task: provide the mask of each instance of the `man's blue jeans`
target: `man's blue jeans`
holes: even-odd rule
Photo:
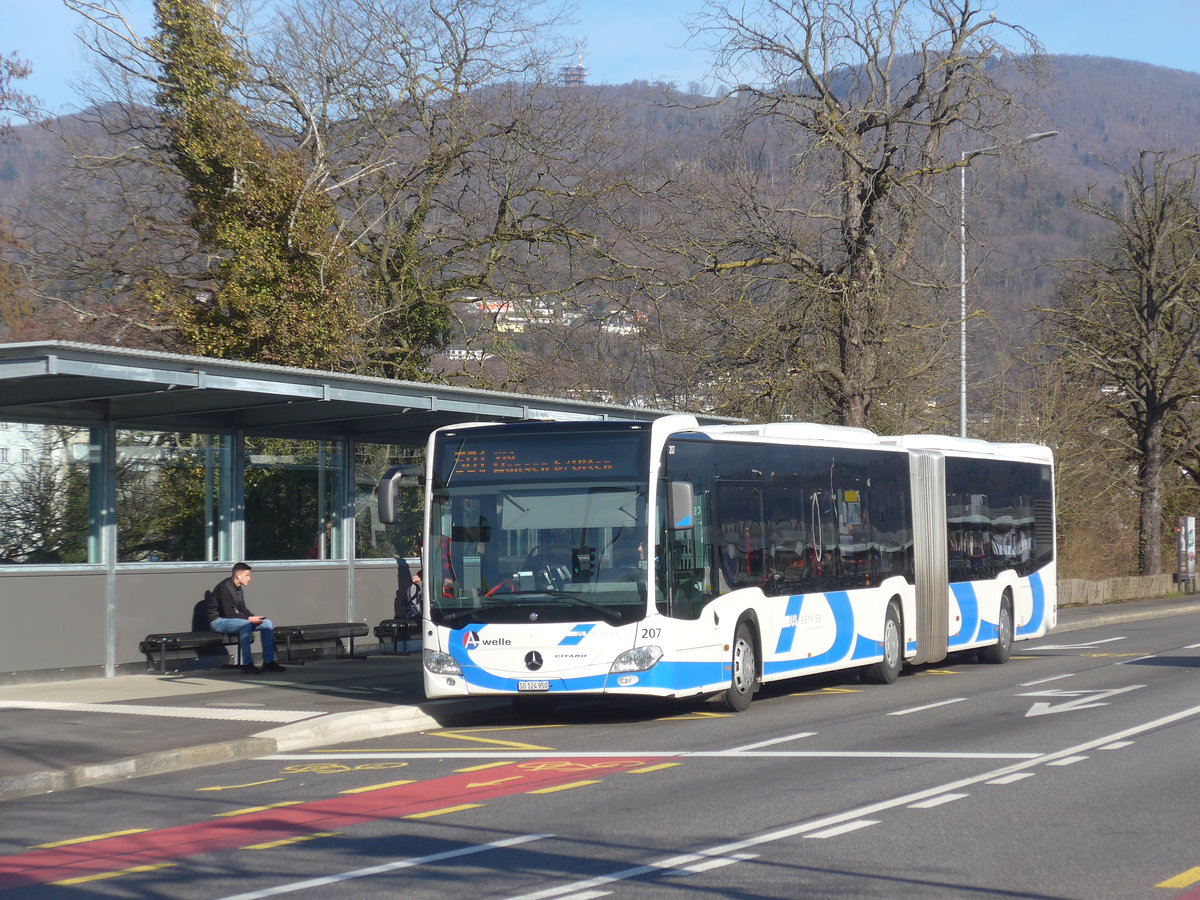
[[[251,646],[254,631],[260,631],[262,650],[262,662],[266,664],[275,660],[275,650],[273,636],[273,625],[270,619],[265,619],[257,626],[250,623],[248,619],[240,618],[224,618],[218,617],[210,622],[211,629],[222,634],[237,634],[239,638],[242,664],[249,664],[253,662]]]

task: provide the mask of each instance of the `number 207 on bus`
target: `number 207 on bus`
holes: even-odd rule
[[[1056,623],[1053,459],[1046,446],[920,435],[886,437],[861,429],[798,423],[700,426],[694,417],[674,415],[649,422],[548,422],[451,426],[432,433],[424,466],[396,466],[380,480],[378,496],[382,521],[392,521],[397,485],[424,485],[423,669],[429,698],[499,695],[553,697],[571,694],[706,697],[728,711],[744,711],[761,684],[852,667],[870,682],[893,683],[905,665],[937,662],[953,651],[975,650],[983,661],[1004,663],[1016,641],[1045,635]]]

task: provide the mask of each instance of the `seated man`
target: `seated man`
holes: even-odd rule
[[[272,622],[265,617],[252,614],[244,603],[243,589],[251,580],[251,566],[243,562],[234,564],[231,576],[223,580],[212,590],[208,605],[209,628],[223,634],[238,634],[244,673],[257,674],[263,671],[282,672],[287,670],[276,662]],[[254,664],[251,649],[253,631],[261,631],[263,665],[261,669]]]

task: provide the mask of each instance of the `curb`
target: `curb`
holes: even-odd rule
[[[0,778],[0,801],[9,800],[157,774],[165,774],[218,763],[231,762],[321,747],[333,743],[358,741],[412,732],[439,725],[439,721],[421,705],[334,713],[263,731],[246,738],[152,753],[101,763],[87,764]],[[469,703],[456,709],[473,708],[485,704]]]
[[[337,742],[344,743],[400,734],[438,726],[438,721],[419,706],[373,709],[331,714],[315,719],[278,727],[253,735],[251,739],[260,739],[270,742],[273,748],[269,753],[287,753],[324,746]]]
[[[153,774],[163,774],[216,763],[234,761],[272,753],[275,742],[256,737],[152,753],[107,762],[77,765],[58,770],[50,770],[0,778],[0,801],[107,783]]]
[[[1056,627],[1051,631],[1050,635],[1092,627],[1134,621],[1162,618],[1200,612],[1200,602],[1194,602],[1174,607],[1168,607],[1150,610],[1144,609],[1091,615],[1085,620],[1069,623],[1062,623],[1060,609],[1060,620]]]

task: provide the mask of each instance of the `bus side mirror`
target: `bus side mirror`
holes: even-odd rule
[[[680,481],[673,481],[669,483],[668,501],[668,517],[670,530],[681,530],[693,527],[694,499],[693,486],[690,482]]]
[[[392,524],[395,520],[395,505],[396,489],[400,487],[414,488],[421,486],[424,480],[424,464],[407,464],[390,467],[380,479],[377,486],[377,503],[379,520],[384,524]]]

